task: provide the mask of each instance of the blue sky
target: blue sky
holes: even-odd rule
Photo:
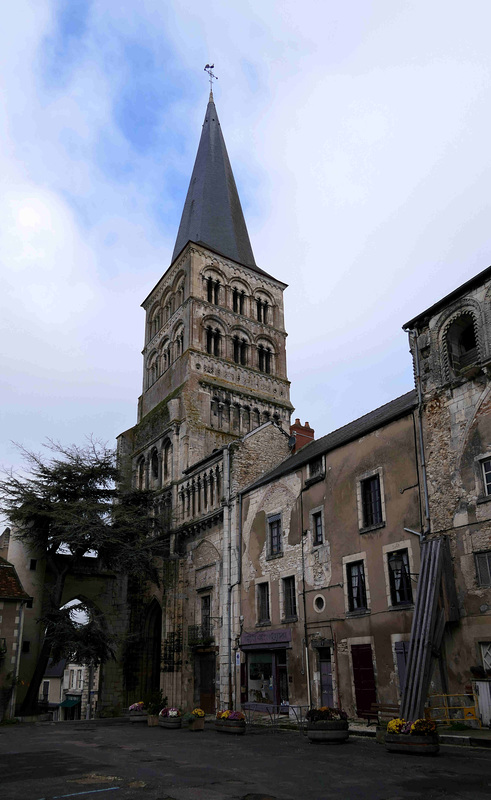
[[[204,63],[215,62],[215,99],[258,265],[290,285],[285,297],[289,373],[296,416],[309,421],[318,437],[412,388],[412,369],[402,324],[491,263],[490,47],[491,5],[485,0],[431,0],[338,0],[294,2],[163,0],[69,0],[18,0],[4,10],[0,39],[1,93],[0,289],[2,300],[2,428],[0,461],[7,466],[19,460],[10,439],[37,450],[45,437],[80,443],[90,433],[109,442],[134,423],[142,373],[143,313],[139,304],[169,265],[209,93]]]

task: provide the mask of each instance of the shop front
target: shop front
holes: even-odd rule
[[[291,628],[277,631],[271,630],[249,633],[243,632],[240,641],[240,649],[245,655],[245,662],[241,666],[241,702],[244,708],[251,710],[259,710],[270,711],[276,708],[288,713],[289,699],[288,652],[291,648]]]

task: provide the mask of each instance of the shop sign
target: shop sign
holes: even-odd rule
[[[291,640],[291,628],[287,628],[280,630],[266,630],[247,633],[249,632],[243,632],[240,640],[240,647],[243,648],[263,646],[267,648],[271,646],[277,646],[282,644],[286,646],[290,644]]]

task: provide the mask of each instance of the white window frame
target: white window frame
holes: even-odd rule
[[[345,603],[345,614],[351,616],[360,616],[371,613],[371,598],[367,566],[367,559],[366,550],[358,553],[343,557],[342,561],[343,567],[343,587]],[[365,609],[351,611],[349,605],[349,594],[348,589],[349,581],[348,570],[347,568],[350,563],[362,561],[364,566],[365,586],[367,604],[367,608]]]

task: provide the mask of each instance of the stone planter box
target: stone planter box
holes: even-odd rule
[[[439,739],[438,734],[420,735],[386,733],[385,738],[385,747],[388,752],[399,753],[423,755],[436,755],[439,751]]]
[[[246,725],[245,720],[215,719],[215,730],[219,732],[238,735],[243,735],[246,731]]]
[[[175,730],[180,729],[182,724],[182,717],[159,717],[158,721],[158,725],[163,728]]]
[[[325,721],[307,722],[307,737],[311,743],[343,744],[349,737],[348,720],[323,720]]]
[[[189,721],[189,730],[192,731],[203,731],[204,729],[204,725],[205,721],[204,717],[200,717],[202,718],[196,718],[192,720]]]
[[[158,715],[147,714],[147,722],[148,726],[156,727],[158,724],[159,719]]]
[[[130,723],[146,723],[148,715],[146,711],[129,711],[129,717]]]

